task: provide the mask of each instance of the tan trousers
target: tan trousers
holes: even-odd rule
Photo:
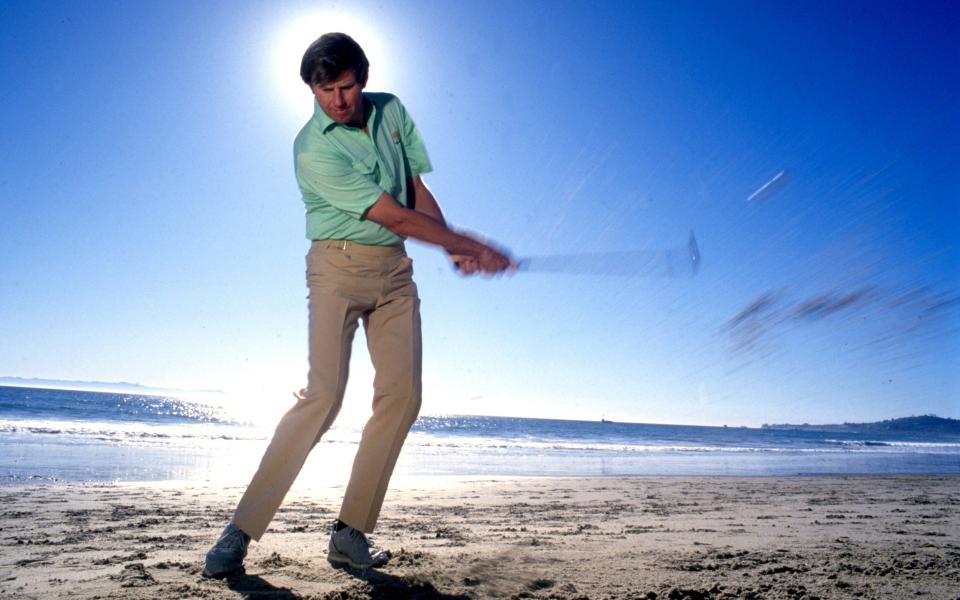
[[[366,533],[374,529],[389,481],[407,433],[418,415],[421,402],[421,335],[418,292],[412,278],[412,265],[402,246],[369,246],[339,241],[314,241],[307,255],[307,279],[309,290],[309,370],[307,387],[299,393],[297,403],[283,416],[256,472],[237,508],[233,522],[251,537],[259,541],[314,445],[333,423],[341,406],[347,380],[352,341],[360,319],[364,324],[370,356],[375,369],[373,411],[364,428],[339,516],[343,522]]]

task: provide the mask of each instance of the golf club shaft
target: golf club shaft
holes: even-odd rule
[[[697,273],[701,260],[699,249],[694,234],[691,230],[687,244],[682,247],[657,250],[644,250],[526,257],[517,261],[518,271],[545,273],[664,277],[691,277]]]

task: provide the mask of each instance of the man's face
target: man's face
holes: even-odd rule
[[[347,70],[338,79],[319,83],[312,85],[311,89],[323,112],[335,122],[359,127],[363,125],[363,105],[362,92],[364,85],[357,82],[354,70]]]

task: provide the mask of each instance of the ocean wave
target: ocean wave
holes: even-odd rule
[[[960,443],[944,442],[924,442],[902,441],[857,440],[843,440],[827,439],[819,441],[822,444],[836,446],[847,448],[893,448],[941,450],[949,450],[951,449],[960,451]]]
[[[202,443],[243,442],[265,442],[273,436],[273,427],[257,427],[245,425],[226,425],[214,423],[163,424],[131,423],[108,421],[89,421],[0,419],[0,436],[5,435],[59,436],[74,441],[86,440],[137,445],[163,445],[172,446]],[[322,441],[328,443],[359,443],[360,430],[334,427],[325,434]]]
[[[882,454],[935,454],[960,455],[960,443],[825,439],[817,440],[768,440],[752,445],[748,442],[727,440],[689,442],[685,440],[656,439],[626,440],[619,439],[610,441],[594,438],[578,440],[496,434],[480,435],[449,435],[442,431],[412,431],[405,442],[407,446],[427,454],[453,453],[468,454],[519,454],[620,455],[658,454],[688,455],[727,454],[732,455],[767,454],[771,455]],[[262,443],[272,438],[272,428],[206,423],[174,424],[156,424],[101,421],[32,420],[0,419],[0,436],[21,436],[60,437],[71,443],[93,442],[150,446],[212,446],[227,443]],[[334,427],[323,436],[321,444],[358,444],[361,433],[358,429]]]
[[[698,454],[713,453],[746,454],[780,454],[797,453],[801,454],[854,453],[880,452],[884,445],[851,445],[828,448],[805,446],[769,446],[695,445],[664,442],[656,443],[626,443],[580,442],[543,440],[465,437],[444,437],[413,433],[408,438],[406,444],[424,449],[491,451],[526,451],[623,454],[642,453]],[[960,444],[882,443],[900,452],[911,453],[935,453],[960,454]]]
[[[217,441],[229,441],[260,440],[265,438],[264,432],[253,428],[231,427],[207,423],[168,425],[155,425],[139,423],[127,423],[84,421],[30,420],[0,420],[0,434],[19,434],[50,435],[110,442],[119,442],[153,444],[176,444],[182,442],[202,440]]]

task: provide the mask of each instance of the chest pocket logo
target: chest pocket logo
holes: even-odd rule
[[[395,144],[399,144],[400,142],[400,135],[399,131],[394,131],[390,134],[392,139]]]

